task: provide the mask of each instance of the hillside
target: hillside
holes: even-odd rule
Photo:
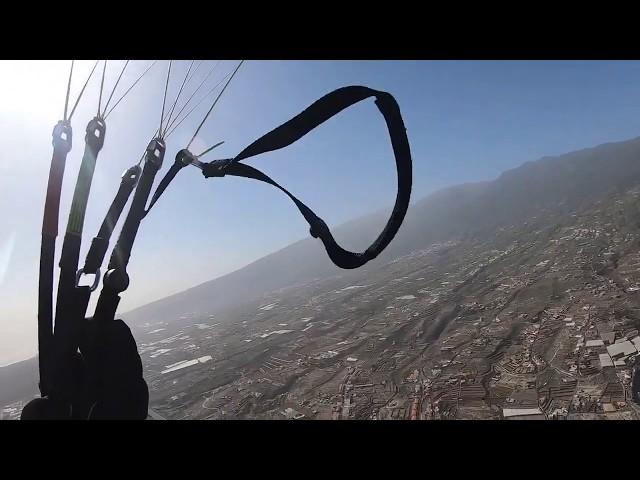
[[[543,215],[547,212],[568,213],[581,206],[596,201],[609,193],[623,190],[640,180],[640,137],[629,141],[606,144],[555,157],[544,158],[505,172],[493,181],[455,186],[437,192],[413,204],[408,211],[406,219],[396,238],[379,258],[369,264],[368,268],[373,269],[391,259],[425,247],[434,242],[465,235],[488,235],[498,226],[509,224],[532,215]],[[134,323],[159,320],[174,320],[187,313],[204,313],[228,308],[259,297],[269,291],[337,274],[341,271],[329,261],[320,242],[310,237],[286,247],[239,270],[187,290],[125,313],[123,318]],[[349,222],[335,229],[336,236],[347,248],[366,244],[374,239],[384,221],[384,214],[378,213]]]

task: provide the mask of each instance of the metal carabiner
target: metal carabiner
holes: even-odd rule
[[[96,271],[94,281],[90,288],[91,293],[92,292],[96,290],[100,281],[101,273],[99,267]],[[75,285],[77,289],[80,286],[79,283],[81,277],[84,273],[84,268],[81,268],[77,271],[76,276],[76,280]]]

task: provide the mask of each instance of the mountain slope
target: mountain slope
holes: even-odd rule
[[[26,360],[8,365],[4,367],[0,367],[0,407],[16,401],[21,400],[35,396],[38,392],[38,367],[37,356]]]
[[[554,157],[546,157],[505,172],[493,181],[454,186],[434,193],[412,205],[403,226],[397,236],[380,258],[370,263],[369,268],[428,245],[433,242],[468,235],[490,235],[495,228],[534,215],[540,215],[548,211],[567,213],[610,192],[623,189],[640,180],[640,137],[624,142],[610,143]],[[128,312],[122,317],[135,323],[145,321],[171,321],[187,312],[205,313],[234,306],[241,302],[256,298],[271,290],[339,273],[340,269],[332,265],[319,241],[307,238],[284,248],[232,273]],[[368,243],[376,237],[383,222],[384,213],[377,213],[342,225],[335,229],[335,235],[347,248]]]

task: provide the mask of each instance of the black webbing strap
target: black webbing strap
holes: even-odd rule
[[[180,170],[186,166],[186,165],[177,159],[167,172],[158,185],[156,189],[150,202],[149,206],[144,215],[146,216],[151,209],[171,182],[175,177]]]
[[[361,86],[348,86],[336,90],[324,96],[298,115],[255,141],[234,158],[203,163],[187,150],[182,150],[177,154],[175,162],[160,183],[154,194],[147,213],[157,201],[169,184],[181,169],[190,164],[201,168],[205,177],[221,177],[227,174],[259,180],[270,184],[280,189],[292,199],[309,224],[311,236],[321,239],[331,260],[339,267],[347,269],[358,268],[379,255],[395,236],[401,225],[409,205],[412,183],[412,162],[408,139],[398,104],[391,94]],[[240,163],[243,160],[264,153],[280,149],[292,144],[323,123],[343,110],[369,97],[375,97],[377,106],[384,118],[389,132],[396,163],[398,179],[398,188],[395,204],[390,217],[383,231],[368,249],[361,253],[347,251],[338,245],[325,222],[302,202],[273,180],[258,170]]]
[[[106,128],[104,121],[100,117],[96,117],[87,124],[85,139],[85,148],[74,192],[61,254],[60,265],[60,272],[55,316],[54,341],[56,353],[55,363],[56,368],[55,389],[58,394],[67,395],[72,372],[70,366],[76,353],[77,345],[75,330],[77,326],[73,316],[76,310],[75,297],[76,275],[78,266],[84,220],[97,157],[104,143]]]
[[[119,294],[128,288],[129,280],[126,269],[140,224],[146,213],[145,207],[152,188],[155,177],[163,162],[165,147],[164,143],[159,139],[154,139],[149,143],[145,156],[145,164],[139,179],[130,208],[116,244],[112,252],[94,316],[98,321],[110,320],[114,318],[120,298]]]
[[[53,318],[53,281],[55,258],[55,246],[58,233],[59,211],[62,184],[67,156],[72,147],[72,129],[68,122],[60,121],[54,128],[52,136],[52,142],[54,149],[50,166],[43,218],[39,274],[38,313],[38,338],[40,391],[43,397],[49,393],[52,381],[50,373],[52,364]]]
[[[103,262],[106,254],[111,236],[116,225],[137,182],[141,172],[141,168],[137,164],[123,173],[120,186],[96,236],[93,240],[86,258],[82,273],[87,274],[96,274]]]
[[[88,253],[86,257],[84,267],[79,270],[76,279],[72,317],[81,320],[85,318],[91,294],[95,289],[99,281],[99,270],[104,260],[113,231],[140,176],[141,168],[137,164],[123,173],[120,186],[104,219],[97,235],[93,239]],[[82,286],[78,284],[81,274],[95,274],[96,278],[92,286]]]
[[[388,93],[374,90],[363,86],[349,86],[334,91],[324,96],[298,115],[255,141],[234,158],[214,161],[202,166],[204,177],[221,177],[227,174],[260,180],[278,188],[290,197],[310,225],[310,232],[313,237],[321,239],[330,258],[337,266],[347,269],[358,268],[379,255],[395,236],[401,225],[409,205],[412,183],[412,164],[409,144],[399,107],[393,96]],[[362,253],[349,252],[337,244],[325,222],[303,203],[273,180],[258,170],[238,162],[260,154],[280,149],[292,144],[323,123],[343,110],[369,97],[376,97],[376,104],[384,118],[389,132],[396,163],[398,179],[398,189],[394,207],[386,226],[376,240]]]

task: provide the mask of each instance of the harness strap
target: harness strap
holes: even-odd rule
[[[43,397],[49,393],[51,386],[51,377],[50,373],[53,335],[53,301],[52,297],[56,238],[58,234],[59,210],[62,185],[67,156],[72,147],[72,130],[69,122],[61,121],[53,128],[52,141],[54,149],[50,167],[43,219],[39,273],[38,308],[38,335],[40,391]]]
[[[85,260],[84,266],[79,272],[86,274],[96,274],[104,260],[112,233],[141,174],[141,169],[137,164],[123,173],[119,189],[103,221],[98,233],[93,240]]]
[[[155,204],[169,184],[181,169],[190,164],[202,169],[205,178],[231,175],[254,179],[273,185],[289,196],[310,225],[310,234],[315,238],[320,238],[332,262],[339,267],[347,269],[358,268],[379,255],[395,236],[403,221],[409,205],[412,185],[412,163],[410,149],[405,126],[397,103],[391,94],[361,86],[348,86],[333,91],[318,100],[298,115],[258,139],[244,149],[234,158],[217,160],[209,163],[202,163],[188,150],[181,150],[176,157],[176,161],[160,183],[153,197],[149,210]],[[329,119],[351,106],[370,97],[376,97],[375,102],[385,121],[388,129],[396,163],[398,188],[394,207],[386,226],[378,237],[365,251],[360,253],[347,251],[338,245],[326,223],[301,201],[269,177],[255,168],[239,163],[246,159],[289,146]]]
[[[399,107],[392,95],[361,86],[349,86],[334,91],[321,98],[297,116],[258,139],[233,158],[213,161],[201,167],[205,177],[222,177],[226,174],[259,180],[277,187],[292,199],[310,226],[310,234],[315,238],[320,238],[331,260],[339,267],[347,269],[358,268],[379,255],[395,236],[401,225],[409,205],[412,183],[412,164],[409,144]],[[308,207],[288,191],[261,171],[238,162],[251,157],[283,148],[295,142],[320,125],[343,110],[369,97],[375,97],[377,106],[385,120],[391,141],[396,163],[398,187],[395,205],[386,226],[376,240],[363,252],[359,253],[347,251],[338,245],[325,222]]]
[[[165,151],[165,145],[163,141],[157,138],[149,143],[145,155],[145,163],[133,197],[132,203],[116,244],[112,252],[94,316],[99,321],[113,319],[120,299],[119,294],[129,286],[129,279],[126,269],[140,224],[146,213],[145,207],[152,188],[155,177],[162,164]]]
[[[100,279],[100,268],[104,260],[112,233],[131,194],[136,185],[142,169],[136,165],[124,172],[118,191],[103,221],[98,234],[94,237],[85,261],[84,267],[78,270],[76,277],[76,286],[74,293],[73,311],[71,315],[75,318],[81,320],[85,318],[91,294],[96,288]],[[80,286],[79,281],[82,274],[95,274],[93,285],[89,286]]]
[[[104,121],[98,117],[94,117],[87,126],[85,140],[85,148],[74,192],[61,254],[60,265],[60,272],[55,317],[54,339],[56,374],[55,380],[57,393],[67,395],[69,390],[66,385],[70,383],[71,370],[70,365],[77,349],[77,344],[75,332],[77,325],[74,314],[77,309],[75,298],[76,274],[78,267],[82,233],[89,194],[96,163],[97,157],[104,143],[106,128]]]

